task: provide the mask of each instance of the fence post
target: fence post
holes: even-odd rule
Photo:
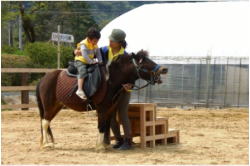
[[[200,94],[201,82],[202,68],[202,59],[200,59],[200,65],[199,69],[200,67],[199,72],[199,86],[198,99],[198,104],[200,100]]]
[[[216,58],[214,58],[214,62],[213,66],[214,64],[213,71],[213,77],[212,90],[212,95],[211,100],[212,98],[212,102],[214,105],[214,98],[215,84],[215,79],[216,71],[215,73],[216,67]]]
[[[21,91],[21,104],[29,104],[29,91],[27,90],[23,90],[25,91]],[[22,73],[21,76],[21,85],[23,86],[28,85],[28,83],[29,73]],[[27,110],[30,108],[26,107],[28,108],[22,108],[22,110]]]
[[[208,56],[206,59],[207,68],[207,72],[206,87],[206,94],[207,92],[206,97],[206,106],[208,109],[209,105],[209,89],[210,75],[210,59],[212,59]]]
[[[193,81],[194,79],[193,93],[193,103],[196,103],[195,102],[196,97],[197,93],[196,95],[197,91],[197,64],[195,64],[195,71]],[[193,104],[193,105],[194,105],[195,104]]]
[[[184,64],[182,64],[182,102],[181,106],[183,107],[184,103]]]
[[[226,75],[225,78],[226,76],[225,81],[224,96],[224,108],[226,106],[226,102],[227,92],[227,80],[228,70],[229,56],[227,59],[226,71]]]
[[[242,65],[241,67],[242,63],[241,59],[240,57],[240,62],[239,75],[239,80],[238,93],[238,101],[237,104],[239,108],[240,96],[241,82],[241,69]]]

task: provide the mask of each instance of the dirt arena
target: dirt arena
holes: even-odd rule
[[[96,138],[97,134],[95,112],[84,113],[80,113],[69,110],[64,110],[60,112],[51,124],[56,143],[55,149],[39,150],[40,134],[40,121],[37,110],[25,111],[2,111],[2,150],[2,164],[249,164],[248,151],[249,138],[248,131],[248,109],[244,108],[220,109],[222,110],[210,109],[182,110],[177,108],[158,108],[157,115],[164,117],[169,117],[169,122],[170,128],[175,128],[180,130],[180,145],[157,146],[156,148],[150,148],[142,149],[137,146],[132,150],[126,151],[119,151],[111,149],[104,153],[99,153],[95,151]]]

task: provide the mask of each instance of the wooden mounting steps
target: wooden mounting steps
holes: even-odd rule
[[[152,103],[131,103],[133,104],[129,104],[128,113],[129,118],[131,123],[132,137],[140,137],[140,143],[142,148],[147,147],[154,147],[157,145],[178,144],[180,141],[179,134],[179,130],[171,129],[169,129],[168,124],[168,118],[157,118],[156,113],[156,104]],[[115,137],[111,137],[112,140]],[[119,117],[118,120],[119,122]]]

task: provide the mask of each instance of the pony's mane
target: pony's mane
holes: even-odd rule
[[[111,65],[123,64],[130,61],[132,57],[136,59],[137,60],[147,58],[149,57],[149,55],[148,51],[142,50],[141,50],[136,53],[136,54],[132,52],[133,53],[127,54],[122,54],[118,55],[116,59],[113,61],[112,61]]]
[[[143,56],[148,58],[149,56],[149,55],[148,51],[141,49],[143,50],[141,50],[138,52],[137,52],[136,56],[143,57]]]
[[[130,56],[131,58],[132,55],[136,57],[147,57],[148,59],[149,55],[148,51],[144,50],[142,50],[138,51],[135,55],[133,52],[127,55],[128,56]],[[121,54],[117,56],[117,59],[123,58],[127,58],[128,57],[124,56],[126,54]]]

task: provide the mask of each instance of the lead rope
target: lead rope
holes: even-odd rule
[[[87,106],[87,114],[89,117],[90,113],[89,112],[94,109],[92,108],[91,104],[88,103]],[[89,108],[90,108],[90,109],[89,110]]]

